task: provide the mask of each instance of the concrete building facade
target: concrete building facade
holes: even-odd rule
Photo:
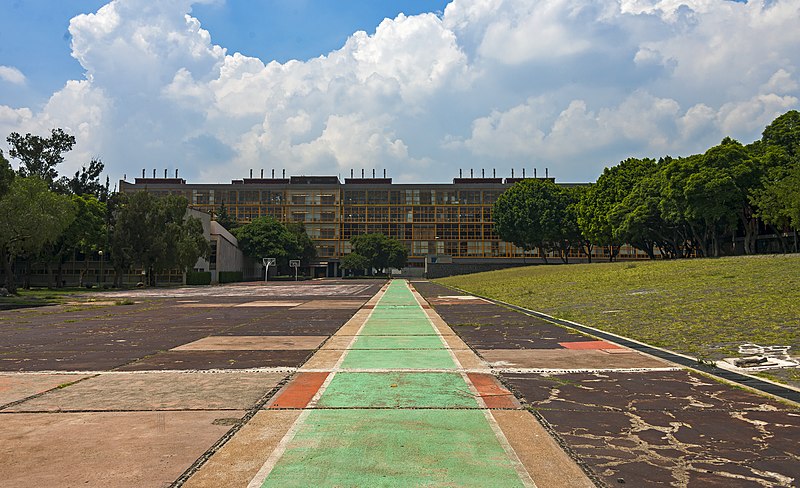
[[[176,194],[186,197],[191,208],[216,216],[223,205],[228,214],[239,222],[246,223],[257,217],[269,215],[283,222],[302,222],[317,249],[317,275],[332,276],[338,273],[338,260],[350,251],[350,237],[366,233],[380,233],[401,240],[408,250],[410,266],[422,268],[436,256],[446,256],[454,266],[461,264],[482,264],[490,267],[539,262],[542,257],[538,250],[527,251],[501,240],[495,231],[491,213],[493,204],[504,191],[522,178],[493,178],[480,177],[458,178],[447,184],[396,184],[389,178],[345,178],[343,183],[337,176],[291,176],[287,178],[246,178],[223,184],[191,184],[180,178],[136,178],[134,182],[121,181],[119,187],[122,192],[146,191],[158,195]],[[645,257],[633,248],[622,249],[621,258]],[[596,248],[593,258],[601,259],[607,255],[608,249]],[[576,248],[571,259],[581,259]]]

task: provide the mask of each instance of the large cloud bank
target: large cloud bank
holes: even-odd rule
[[[800,105],[800,0],[733,2],[714,0],[557,0],[529,2],[510,0],[453,0],[441,16],[429,14],[383,20],[372,35],[356,31],[341,48],[318,58],[281,64],[226,52],[191,14],[192,1],[114,0],[96,13],[75,17],[70,24],[73,55],[85,69],[85,79],[70,81],[40,109],[0,106],[0,135],[14,131],[46,134],[52,127],[64,127],[80,141],[70,156],[64,174],[96,155],[104,159],[112,176],[135,175],[143,168],[179,168],[189,180],[211,182],[246,176],[249,169],[286,168],[289,174],[349,174],[350,169],[385,169],[400,182],[446,181],[463,169],[496,168],[505,176],[511,168],[548,168],[561,181],[593,181],[604,166],[628,156],[684,155],[703,150],[728,135],[750,143],[775,116]],[[3,79],[18,83],[25,77],[8,66]]]

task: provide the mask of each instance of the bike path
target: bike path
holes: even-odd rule
[[[295,422],[251,482],[249,487],[335,486],[535,486],[486,405],[483,397],[405,281],[395,279],[388,287],[331,372],[306,372],[308,380],[299,392],[310,399]],[[289,387],[272,404],[297,406],[283,398],[294,394]]]

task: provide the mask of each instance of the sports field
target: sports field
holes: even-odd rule
[[[800,254],[671,261],[601,263],[563,266],[536,266],[446,278],[438,281],[443,284],[608,331],[705,360],[715,360],[738,355],[738,346],[747,343],[766,345],[789,345],[795,356],[800,356]],[[800,371],[786,370],[771,375],[784,381],[800,385]]]

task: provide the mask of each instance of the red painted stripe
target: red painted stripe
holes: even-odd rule
[[[511,392],[502,386],[494,376],[490,374],[474,373],[468,373],[467,375],[485,404],[487,408],[511,408],[515,409],[520,407],[519,403]]]
[[[570,342],[558,343],[563,347],[568,349],[579,350],[587,350],[610,349],[623,349],[623,347],[604,341],[585,341],[583,342]]]
[[[279,393],[278,397],[274,399],[269,408],[305,408],[317,392],[324,382],[329,374],[328,372],[308,372],[306,373],[300,373]]]

